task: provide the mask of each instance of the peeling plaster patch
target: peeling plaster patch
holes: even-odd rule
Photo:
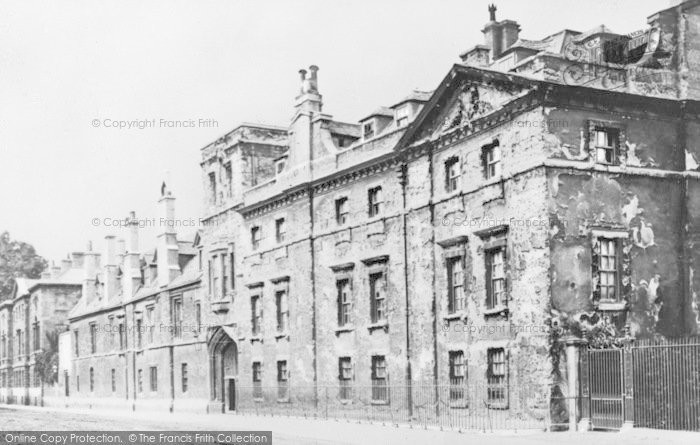
[[[575,150],[573,146],[569,144],[563,144],[561,147],[561,151],[568,160],[576,160],[580,161],[588,159],[588,154],[583,150],[579,150],[579,154],[575,155],[571,153],[571,150]]]
[[[647,167],[658,167],[658,163],[654,159],[650,157],[645,161],[642,161],[637,155],[637,148],[638,144],[632,143],[628,141],[625,141],[625,145],[627,146],[627,164],[629,165]]]
[[[643,213],[644,209],[639,207],[639,199],[635,194],[629,203],[623,206],[622,210],[627,226],[631,224],[632,219],[639,215]]]
[[[636,246],[645,249],[655,245],[654,240],[654,233],[652,229],[651,225],[647,225],[643,219],[641,219],[639,227],[634,227],[632,230],[632,237]]]
[[[686,158],[686,170],[696,170],[700,169],[700,165],[693,154],[686,150],[685,152]]]

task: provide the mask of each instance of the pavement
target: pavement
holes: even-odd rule
[[[228,414],[193,414],[158,412],[142,412],[48,408],[11,405],[0,405],[0,430],[8,431],[67,430],[114,430],[182,431],[186,430],[239,431],[272,431],[274,444],[313,444],[320,445],[343,444],[417,444],[442,445],[461,443],[492,445],[526,445],[543,444],[592,445],[651,444],[666,445],[700,443],[700,432],[688,432],[639,429],[622,432],[581,432],[577,433],[532,431],[486,433],[445,431],[430,429],[389,426],[344,421],[307,419],[298,417],[274,417]]]

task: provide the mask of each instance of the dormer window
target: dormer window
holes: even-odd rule
[[[278,175],[285,169],[286,165],[286,156],[285,158],[281,158],[276,160],[275,163],[275,174]]]
[[[409,121],[409,105],[404,105],[396,109],[396,122],[398,127],[403,127],[408,125]]]
[[[374,121],[370,121],[363,124],[363,137],[365,140],[370,139],[375,136],[375,123]]]

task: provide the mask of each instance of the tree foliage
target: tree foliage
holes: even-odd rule
[[[46,340],[45,347],[36,358],[36,369],[43,383],[53,384],[57,382],[58,376],[58,345],[59,333],[56,329],[52,331],[47,332],[45,336]]]
[[[30,278],[39,278],[41,274],[47,266],[47,261],[37,254],[33,246],[27,243],[20,241],[11,239],[9,232],[5,231],[0,234],[0,300],[7,298],[11,293],[14,285],[15,279],[19,277]]]

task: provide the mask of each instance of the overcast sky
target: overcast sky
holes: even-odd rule
[[[481,30],[488,19],[487,0],[367,0],[339,1],[320,0],[240,1],[2,1],[0,8],[0,231],[8,229],[13,237],[32,243],[44,257],[55,261],[71,251],[83,250],[88,239],[101,249],[104,234],[124,235],[121,231],[103,225],[105,218],[124,218],[131,209],[144,218],[156,217],[161,182],[169,170],[178,217],[197,220],[201,215],[200,148],[243,121],[286,125],[291,117],[293,100],[298,89],[298,70],[312,64],[319,65],[319,88],[324,98],[324,111],[341,120],[355,121],[379,105],[390,105],[415,88],[433,90],[463,50],[483,41]],[[512,19],[521,23],[523,39],[539,39],[565,28],[584,31],[602,23],[622,34],[646,27],[646,17],[668,5],[668,0],[497,0],[498,19]],[[218,127],[121,129],[105,127],[105,122],[136,119],[179,120],[214,119]],[[155,230],[144,230],[141,249],[153,247]]]

